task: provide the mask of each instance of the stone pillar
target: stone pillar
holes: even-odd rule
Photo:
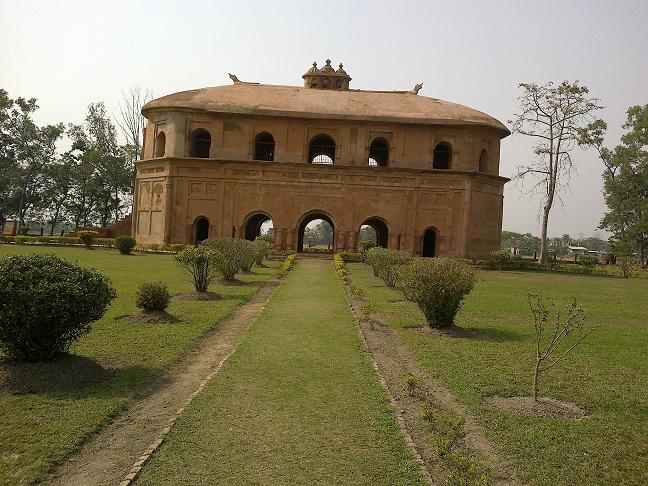
[[[357,244],[359,237],[359,231],[347,231],[346,236],[346,245],[347,251],[351,252],[355,252],[358,251]]]
[[[287,229],[289,230],[285,230],[285,243],[286,249],[295,249],[296,251],[295,244],[295,230],[293,229]]]
[[[170,243],[171,239],[171,231],[173,220],[172,221],[173,205],[173,179],[167,176],[164,187],[165,193],[164,221],[164,234],[163,241],[166,243]]]
[[[283,249],[284,244],[285,240],[285,229],[279,229],[275,228],[274,233],[275,231],[275,250],[278,251],[282,251]]]
[[[395,234],[391,233],[393,234],[389,234],[388,243],[388,248],[390,249],[399,250],[400,248],[400,234]]]

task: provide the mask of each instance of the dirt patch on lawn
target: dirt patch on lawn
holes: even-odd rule
[[[182,322],[179,318],[170,314],[165,311],[153,311],[149,312],[144,312],[140,314],[134,315],[119,316],[117,319],[123,321],[131,323],[156,324],[175,323]]]
[[[32,362],[0,361],[0,390],[15,394],[50,393],[60,393],[79,389],[105,381],[115,376],[116,370],[105,368],[95,361],[89,358],[66,353],[54,360],[46,362]]]
[[[176,295],[172,298],[180,300],[201,301],[215,301],[222,300],[223,297],[213,292],[189,292]]]
[[[486,468],[491,474],[493,484],[506,485],[519,484],[515,474],[501,452],[488,438],[474,416],[454,397],[450,391],[425,372],[412,352],[401,344],[396,330],[382,321],[370,322],[358,319],[358,324],[367,346],[385,381],[394,403],[392,404],[402,418],[416,450],[433,478],[433,484],[444,483],[453,472],[447,460],[443,458],[439,451],[433,424],[423,419],[423,409],[431,407],[441,416],[447,413],[466,419],[463,426],[465,436],[459,440],[455,450]],[[365,300],[354,295],[345,286],[350,305],[356,316],[361,316],[360,307]],[[409,375],[413,376],[416,384],[414,389],[408,389],[406,379]],[[420,332],[423,328],[409,328],[407,332]],[[461,335],[463,330],[459,328],[452,331]],[[434,332],[427,326],[426,334]]]
[[[485,400],[488,405],[497,410],[502,412],[525,416],[566,420],[580,420],[587,417],[587,413],[584,409],[573,403],[569,402],[565,402],[546,397],[538,398],[538,402],[534,402],[532,397],[508,397],[492,396]]]
[[[62,464],[44,483],[59,485],[95,485],[99,486],[120,484],[140,457],[159,436],[162,431],[185,405],[201,384],[233,350],[254,319],[259,315],[273,291],[280,284],[276,279],[265,283],[249,302],[239,307],[231,318],[219,323],[179,360],[166,368],[164,377],[140,390],[134,403],[111,423],[84,444],[80,451]]]

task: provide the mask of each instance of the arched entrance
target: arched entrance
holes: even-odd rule
[[[243,226],[243,237],[248,240],[252,241],[263,234],[267,234],[274,235],[274,225],[271,216],[266,213],[260,212],[250,214],[247,218]]]
[[[332,218],[326,213],[322,211],[316,210],[306,213],[301,219],[298,228],[298,238],[297,251],[300,252],[304,251],[304,242],[312,243],[310,234],[304,234],[311,229],[318,231],[317,243],[324,245],[332,251],[334,250],[335,234],[335,225]],[[311,228],[310,223],[318,221],[316,220],[322,220],[316,227]]]
[[[428,228],[424,234],[423,240],[422,257],[436,257],[437,235],[436,230],[432,228]]]
[[[207,218],[203,217],[200,217],[195,220],[194,224],[195,232],[194,231],[195,237],[195,243],[197,244],[204,240],[208,239],[209,235],[209,222]]]
[[[382,219],[376,217],[372,217],[365,220],[360,227],[360,240],[364,239],[365,236],[368,239],[372,239],[375,241],[376,245],[384,248],[388,248],[388,233],[389,233],[387,225]],[[367,229],[372,229],[376,239],[371,238],[371,231]]]

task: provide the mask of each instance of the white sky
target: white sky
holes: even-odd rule
[[[0,0],[0,85],[12,96],[38,97],[40,106],[38,122],[82,122],[88,103],[101,100],[116,115],[122,91],[136,85],[151,89],[157,97],[183,90],[231,83],[226,73],[236,73],[241,79],[266,83],[301,85],[301,76],[314,60],[331,58],[335,66],[341,61],[352,78],[351,87],[363,89],[411,89],[417,81],[425,83],[421,95],[449,100],[482,110],[506,123],[516,110],[517,83],[580,79],[606,107],[600,114],[609,124],[608,144],[617,145],[627,106],[648,103],[648,1],[420,1],[331,1],[317,3],[298,1],[112,1],[108,2]],[[602,165],[593,152],[578,152],[574,158],[579,169],[563,208],[555,207],[549,234],[593,234],[604,209],[601,188]],[[538,233],[539,198],[520,197],[520,188],[509,182],[505,189],[504,229]],[[511,136],[503,141],[501,174],[512,176],[515,166],[531,157],[530,140]]]

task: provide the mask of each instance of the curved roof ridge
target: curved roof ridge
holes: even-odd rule
[[[247,114],[288,117],[370,121],[413,124],[483,126],[500,131],[502,138],[510,134],[508,128],[496,119],[478,110],[447,101],[410,93],[405,91],[337,90],[328,90],[282,85],[237,83],[231,85],[200,88],[167,95],[147,103],[141,110],[144,115],[153,110],[166,109],[184,109],[216,113]]]

